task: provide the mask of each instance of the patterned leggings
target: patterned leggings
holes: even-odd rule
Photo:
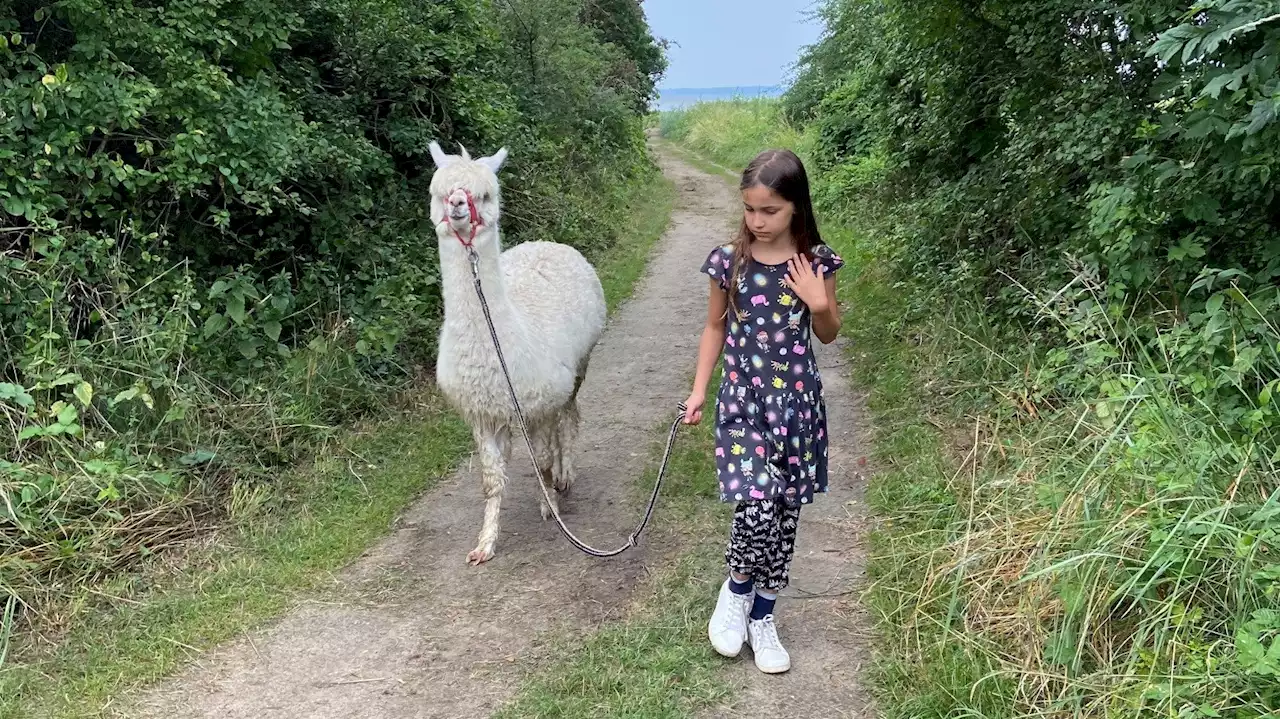
[[[738,503],[734,514],[725,560],[730,570],[753,578],[757,588],[773,594],[788,586],[789,568],[794,552],[800,507],[789,507],[780,499]]]

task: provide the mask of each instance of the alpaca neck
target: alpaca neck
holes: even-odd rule
[[[475,289],[468,250],[451,234],[439,238],[441,265],[442,290],[446,323],[455,329],[483,333],[487,344],[489,339],[483,311]],[[504,343],[522,339],[518,313],[508,300],[499,259],[501,249],[496,237],[484,237],[488,233],[496,233],[496,228],[486,227],[479,232],[474,242],[478,257],[477,268],[483,294],[495,327]]]

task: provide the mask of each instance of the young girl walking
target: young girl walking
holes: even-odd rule
[[[787,585],[801,508],[827,489],[827,436],[822,386],[810,340],[814,335],[824,344],[834,341],[840,328],[833,275],[844,263],[821,239],[815,220],[804,165],[793,152],[772,149],[757,156],[743,172],[740,185],[744,217],[735,241],[712,250],[701,270],[710,276],[710,295],[706,325],[702,333],[696,373],[684,420],[687,425],[700,423],[707,388],[718,361],[723,358],[723,376],[715,400],[715,452],[721,501],[736,503],[725,555],[728,571],[708,626],[709,639],[718,653],[735,658],[747,642],[759,669],[770,674],[788,671],[791,659],[780,641],[773,617],[777,593]]]

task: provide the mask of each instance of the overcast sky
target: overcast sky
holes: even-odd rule
[[[661,87],[666,88],[774,85],[782,83],[802,47],[815,42],[821,30],[820,22],[809,15],[818,7],[815,0],[643,0],[642,6],[654,35],[677,43],[668,52],[669,66]]]

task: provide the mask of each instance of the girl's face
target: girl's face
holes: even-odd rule
[[[756,184],[742,191],[742,197],[744,204],[744,220],[757,241],[765,243],[790,240],[790,227],[795,208],[794,203],[785,199],[768,187]]]

